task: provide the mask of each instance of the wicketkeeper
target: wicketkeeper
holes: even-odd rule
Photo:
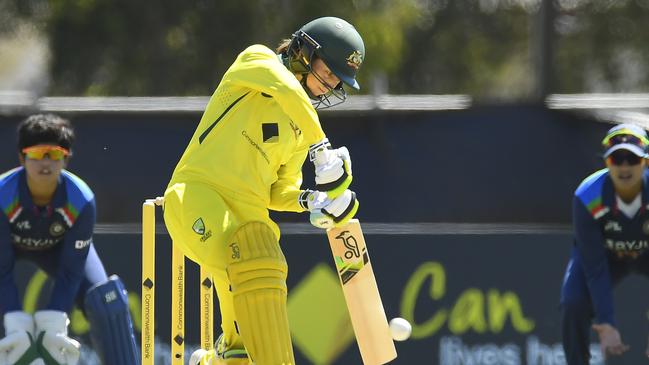
[[[104,365],[131,365],[139,363],[138,349],[135,342],[125,288],[117,276],[108,277],[94,247],[92,238],[96,215],[94,194],[82,179],[64,169],[72,153],[74,131],[68,121],[52,114],[38,114],[27,118],[18,126],[18,155],[21,166],[0,175],[0,303],[0,309],[3,315],[5,335],[0,341],[0,365],[74,365],[79,361],[80,344],[68,335],[68,313],[75,303],[83,311],[90,323],[90,333],[93,347]],[[16,260],[27,260],[46,272],[54,283],[51,295],[45,307],[32,315],[23,311],[13,273]]]

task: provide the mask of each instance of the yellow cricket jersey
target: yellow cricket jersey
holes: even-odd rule
[[[206,184],[217,190],[228,201],[239,201],[280,211],[304,211],[297,202],[302,180],[301,169],[307,155],[309,146],[325,138],[316,112],[298,80],[282,63],[272,50],[262,45],[253,45],[242,52],[228,70],[210,100],[193,137],[176,167],[169,185],[196,182]]]

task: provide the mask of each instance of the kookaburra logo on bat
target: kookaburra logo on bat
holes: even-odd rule
[[[343,231],[335,238],[342,240],[344,245],[347,249],[344,254],[345,258],[348,259],[357,258],[361,256],[360,250],[356,238],[348,231]]]

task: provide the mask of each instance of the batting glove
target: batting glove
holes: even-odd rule
[[[304,198],[300,202],[305,209],[309,210],[310,214],[310,223],[316,227],[325,229],[342,226],[346,224],[356,213],[359,207],[359,203],[354,192],[347,189],[335,199],[330,199],[327,194],[319,191],[313,191],[307,190],[300,196]]]
[[[344,146],[333,150],[327,138],[313,145],[309,149],[309,159],[314,163],[315,169],[315,175],[316,189],[327,193],[330,198],[335,198],[342,194],[350,185],[352,181],[352,174],[351,161],[348,149]]]

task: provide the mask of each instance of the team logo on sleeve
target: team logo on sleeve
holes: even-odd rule
[[[203,221],[202,218],[198,218],[194,223],[192,227],[192,230],[196,233],[200,235],[201,235],[200,242],[204,242],[211,237],[212,233],[211,230],[207,230]]]
[[[205,226],[203,221],[202,218],[198,218],[194,223],[192,227],[192,230],[196,233],[200,235],[203,235],[205,232]]]

